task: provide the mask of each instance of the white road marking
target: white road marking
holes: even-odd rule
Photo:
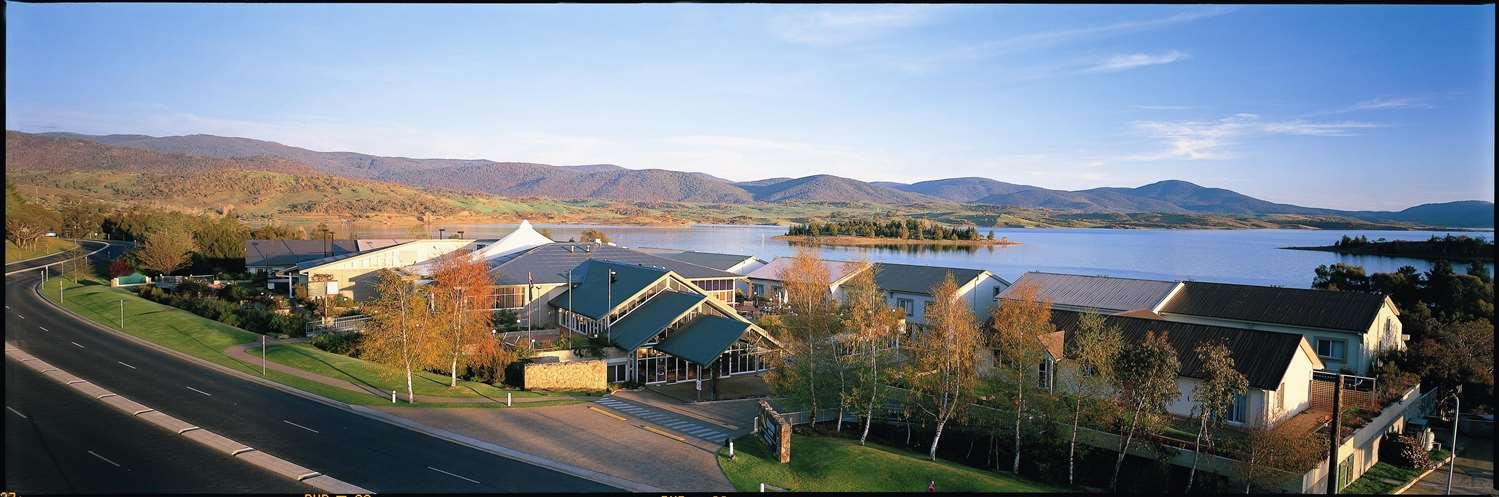
[[[318,431],[298,424],[287,420],[283,420],[283,422],[288,424],[308,431],[314,433],[319,433]]]
[[[86,347],[76,342],[69,342],[76,346],[80,348],[86,348]]]
[[[30,418],[15,409],[9,406],[6,406],[6,409],[19,416],[24,419],[28,419]]]
[[[452,476],[458,478],[471,482],[475,484],[481,484],[478,481],[459,475],[446,471],[429,466],[428,465],[427,469],[435,471]]]
[[[23,320],[25,319],[24,315],[17,313],[18,318]]]
[[[48,330],[44,327],[40,327],[39,325],[39,329],[43,332],[47,332],[50,330]]]
[[[184,387],[188,389],[197,392],[206,396],[212,396],[212,394],[203,391],[192,387],[190,386],[186,386]]]
[[[121,467],[121,465],[105,457],[98,454],[91,450],[86,451],[92,455],[116,467]]]
[[[137,369],[136,367],[120,361],[117,361],[117,363],[122,365],[131,369]]]

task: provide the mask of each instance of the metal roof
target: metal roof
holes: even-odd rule
[[[1166,313],[1349,331],[1361,333],[1369,329],[1385,301],[1385,295],[1374,293],[1303,289],[1189,281],[1160,311]]]
[[[711,315],[704,315],[697,318],[683,328],[674,332],[655,346],[655,349],[703,366],[709,365],[750,328],[751,324],[743,321]]]
[[[646,253],[678,261],[725,271],[752,259],[752,256],[746,255],[727,254],[674,249],[640,247],[635,250]]]
[[[880,290],[925,295],[931,295],[931,289],[941,283],[948,273],[952,273],[959,287],[981,276],[986,271],[978,269],[974,269],[883,263],[874,263],[876,285]]]
[[[1000,294],[999,298],[1011,298],[1026,286],[1035,286],[1039,298],[1050,300],[1053,306],[1065,306],[1098,310],[1107,313],[1153,308],[1165,299],[1179,283],[1168,281],[1037,272],[1027,272],[1012,285]]]
[[[1199,344],[1222,340],[1229,350],[1238,371],[1243,374],[1253,388],[1272,390],[1277,389],[1295,355],[1301,352],[1302,335],[1298,334],[1194,324],[1115,315],[1104,317],[1105,326],[1119,326],[1126,344],[1143,342],[1146,332],[1167,333],[1169,342],[1177,353],[1180,366],[1180,376],[1200,379],[1204,377],[1195,349]],[[1052,325],[1065,333],[1065,340],[1069,346],[1075,338],[1079,319],[1083,313],[1063,310],[1052,310]]]
[[[585,261],[593,259],[605,259],[625,264],[650,266],[672,271],[687,279],[736,278],[741,276],[726,271],[675,260],[630,249],[606,244],[558,242],[532,248],[491,260],[491,273],[496,274],[497,283],[503,285],[526,284],[529,276],[534,284],[562,284],[568,281],[567,273],[571,269],[577,268]],[[575,280],[579,277],[575,269],[573,276]]]
[[[790,267],[794,257],[777,257],[769,263],[755,270],[747,275],[748,278],[776,281],[780,281],[780,273]],[[828,270],[830,277],[830,283],[837,283],[852,275],[852,271],[859,266],[855,263],[843,261],[821,260]]]
[[[613,344],[626,351],[635,349],[659,333],[683,315],[706,300],[706,296],[700,294],[672,291],[663,291],[653,296],[639,307],[631,311],[627,315],[611,325],[609,329],[609,336]]]
[[[359,252],[359,240],[332,240],[331,251],[327,249],[326,240],[251,239],[245,241],[245,266],[290,266],[307,261],[351,253]]]
[[[554,307],[565,308],[569,305],[569,294],[571,294],[571,304],[573,312],[595,319],[600,319],[611,309],[630,296],[644,289],[667,274],[666,270],[597,259],[583,261],[573,273],[577,279],[573,288],[565,290],[548,302]],[[614,273],[613,283],[608,284],[604,283],[610,271]]]

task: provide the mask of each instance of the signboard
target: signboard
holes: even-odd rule
[[[338,294],[339,288],[338,282],[334,281],[326,282],[325,294],[330,296]]]
[[[790,457],[791,426],[785,422],[781,415],[772,408],[767,401],[761,400],[759,404],[760,415],[756,419],[756,428],[759,432],[762,442],[766,444],[769,451],[776,455],[776,459],[782,464],[789,463]]]
[[[762,424],[760,431],[762,440],[766,445],[767,449],[773,453],[777,452],[779,444],[779,425],[773,420],[762,418],[759,419]]]

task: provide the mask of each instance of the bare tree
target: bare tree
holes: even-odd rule
[[[1288,476],[1287,472],[1301,473],[1318,464],[1326,456],[1328,449],[1327,437],[1309,437],[1283,424],[1275,427],[1259,426],[1251,427],[1236,459],[1238,468],[1245,483],[1245,494],[1250,493],[1253,486],[1257,485],[1265,489],[1272,489]]]
[[[779,277],[786,285],[788,312],[783,318],[783,352],[774,356],[772,373],[766,378],[778,392],[795,402],[809,405],[814,417],[820,406],[835,399],[838,392],[829,385],[824,371],[830,367],[829,362],[835,360],[831,341],[837,327],[836,304],[830,292],[831,278],[827,268],[812,250],[801,248]]]
[[[490,335],[493,313],[488,310],[493,291],[487,265],[482,259],[476,260],[469,250],[451,252],[438,260],[433,276],[433,283],[430,290],[435,323],[440,323],[436,328],[444,358],[449,359],[450,387],[456,387],[458,368],[466,353],[484,341],[493,339]],[[472,360],[477,355],[469,354]]]
[[[1123,344],[1122,332],[1119,327],[1106,325],[1104,317],[1094,313],[1085,313],[1080,318],[1074,339],[1066,342],[1066,356],[1073,361],[1072,401],[1073,415],[1068,455],[1068,472],[1069,486],[1074,484],[1076,449],[1083,402],[1096,402],[1106,405],[1112,404],[1111,399],[1104,398],[1114,383],[1114,366]]]
[[[1124,347],[1119,356],[1115,368],[1115,385],[1120,401],[1131,413],[1127,429],[1122,437],[1110,485],[1111,490],[1117,491],[1118,479],[1124,460],[1138,428],[1153,429],[1169,402],[1177,398],[1180,394],[1176,381],[1179,371],[1179,361],[1176,352],[1169,342],[1167,333],[1156,334],[1147,330],[1144,342]]]
[[[1042,357],[1042,337],[1056,330],[1050,322],[1051,305],[1049,300],[1038,298],[1038,290],[1035,286],[1027,284],[1013,289],[1011,298],[1004,299],[992,309],[990,317],[991,329],[988,338],[990,346],[1000,351],[1003,358],[1003,369],[1008,370],[1008,377],[1013,378],[1013,403],[1015,407],[1014,430],[1014,457],[1011,471],[1018,474],[1021,457],[1021,421],[1024,416],[1025,404],[1024,394],[1025,388]]]
[[[895,357],[890,344],[900,333],[900,322],[904,315],[901,310],[889,307],[883,294],[875,284],[875,269],[863,260],[855,263],[855,275],[844,284],[844,327],[850,352],[847,356],[855,373],[853,387],[844,390],[843,404],[863,414],[864,425],[860,440],[861,446],[867,440],[874,412],[883,405],[888,397],[888,390],[884,386],[884,373]]]
[[[364,306],[371,316],[361,346],[361,354],[372,361],[404,369],[408,391],[408,402],[414,403],[414,391],[413,376],[415,370],[430,362],[436,355],[435,339],[428,325],[427,298],[426,292],[391,269],[382,269],[377,276],[376,297]]]
[[[1233,406],[1235,398],[1246,390],[1248,385],[1245,376],[1236,369],[1234,360],[1224,342],[1212,342],[1198,345],[1195,350],[1204,376],[1193,392],[1194,412],[1199,422],[1199,431],[1196,437],[1193,460],[1186,489],[1190,491],[1194,482],[1198,463],[1204,445],[1212,447],[1212,435],[1210,430],[1218,427],[1229,409]]]
[[[944,281],[932,289],[933,301],[927,308],[926,316],[927,326],[919,332],[915,341],[908,349],[912,356],[905,375],[913,390],[915,404],[935,421],[935,432],[929,451],[929,459],[935,460],[940,438],[947,423],[960,415],[971,401],[977,381],[976,357],[981,345],[978,326],[970,308],[958,295],[958,288],[952,274],[948,273]]]

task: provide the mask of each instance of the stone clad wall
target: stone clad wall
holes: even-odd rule
[[[524,365],[523,387],[528,390],[568,390],[601,391],[607,389],[607,374],[605,360],[588,360],[582,361],[547,363],[535,363]]]

